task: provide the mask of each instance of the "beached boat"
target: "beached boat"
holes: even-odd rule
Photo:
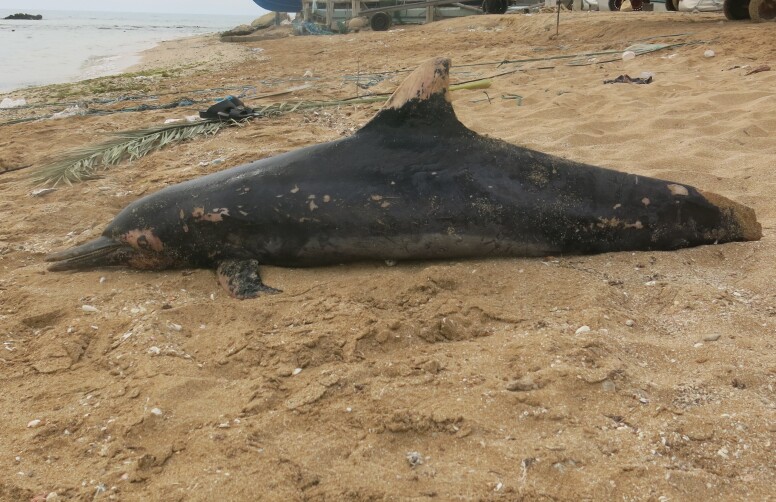
[[[305,21],[318,17],[326,19],[328,25],[337,20],[346,20],[354,17],[365,16],[370,18],[370,24],[375,31],[381,31],[388,28],[394,21],[411,23],[429,21],[426,8],[435,6],[435,17],[441,18],[480,13],[503,14],[514,0],[332,0],[253,0],[257,5],[267,10],[277,12],[303,12]],[[337,8],[333,4],[342,4]]]
[[[257,5],[266,10],[273,12],[302,12],[302,0],[253,0]],[[511,0],[478,0],[477,0],[464,0],[460,3],[481,5],[486,13],[505,13]],[[415,3],[425,8],[427,2],[418,0],[407,2],[403,0],[378,0],[368,1],[361,2],[373,8],[380,6],[386,7],[391,6],[397,6],[406,3]],[[455,3],[455,0],[450,0],[449,4]],[[325,4],[325,0],[321,0],[321,5]]]
[[[292,13],[301,12],[302,8],[302,0],[254,0],[255,4],[264,9],[271,12],[281,12]]]

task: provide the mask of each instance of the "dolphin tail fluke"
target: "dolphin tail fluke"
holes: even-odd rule
[[[721,231],[729,234],[727,235],[721,235],[720,241],[734,241],[738,240],[751,241],[756,241],[761,239],[762,235],[762,228],[756,217],[755,211],[751,208],[714,193],[698,190],[707,200],[718,208],[726,218],[726,228]]]

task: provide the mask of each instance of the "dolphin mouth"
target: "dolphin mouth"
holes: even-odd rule
[[[125,264],[136,251],[130,246],[115,241],[105,236],[100,237],[81,245],[45,256],[44,260],[48,262],[57,262],[48,267],[48,271],[63,271]]]

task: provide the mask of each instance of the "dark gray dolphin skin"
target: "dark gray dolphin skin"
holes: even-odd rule
[[[99,239],[46,257],[54,271],[120,265],[143,269],[194,267],[217,268],[218,281],[237,299],[275,291],[262,283],[257,269],[260,264],[292,267],[325,265],[362,260],[414,260],[504,256],[538,256],[638,250],[668,250],[705,244],[759,239],[762,233],[753,210],[718,195],[706,193],[689,186],[578,163],[478,135],[458,121],[449,100],[448,84],[449,60],[440,58],[422,64],[397,90],[386,105],[368,124],[350,137],[286,153],[165,188],[130,204],[111,222]]]

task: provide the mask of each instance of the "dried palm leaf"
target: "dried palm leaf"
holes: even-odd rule
[[[64,158],[43,166],[36,170],[33,179],[36,183],[56,186],[61,183],[71,184],[96,177],[98,171],[126,160],[134,160],[144,156],[150,152],[181,141],[204,135],[212,135],[223,127],[230,125],[229,122],[206,121],[196,123],[174,124],[148,129],[120,133],[116,138],[101,144],[72,151]]]
[[[37,183],[55,186],[61,183],[69,184],[95,178],[98,171],[126,160],[132,161],[171,144],[203,135],[213,135],[223,127],[237,124],[237,122],[206,121],[195,123],[175,124],[154,128],[121,133],[113,140],[97,145],[73,151],[64,158],[43,166],[36,170],[32,180]],[[310,101],[273,103],[253,109],[252,117],[267,117],[308,110],[347,105],[375,103],[385,101],[388,95],[375,95],[361,98],[329,101]],[[450,90],[487,88],[491,85],[490,79],[481,79],[452,86]]]

